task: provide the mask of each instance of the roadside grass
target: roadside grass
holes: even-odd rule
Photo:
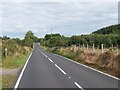
[[[61,47],[57,48],[58,47],[51,48],[40,46],[40,47],[49,52],[57,54],[68,58],[75,61],[80,63],[91,67],[101,71],[117,77],[120,78],[118,74],[118,69],[117,71],[118,67],[116,66],[117,64],[118,63],[113,61],[117,60],[115,58],[117,55],[114,56],[113,54],[116,52],[112,52],[110,51],[106,53],[108,54],[104,53],[100,53],[102,52],[100,51],[96,53],[94,53],[89,50],[90,51],[83,49],[70,47],[64,48]],[[110,61],[107,65],[106,63],[109,58],[110,60]],[[98,57],[101,55],[102,55],[102,58]],[[102,64],[98,62],[102,62],[103,60],[103,64]],[[110,57],[111,55],[111,59]],[[115,62],[115,66],[114,64]],[[108,66],[109,65],[111,66]]]
[[[2,75],[2,89],[8,88],[12,88],[13,85],[15,81],[17,76],[16,75],[12,75],[6,74],[8,75]]]
[[[25,64],[23,63],[25,63],[27,59],[30,54],[30,51],[29,53],[19,56],[9,56],[5,58],[3,58],[2,63],[2,68],[14,69],[17,68],[21,67],[21,66]]]
[[[10,69],[11,70],[12,69],[21,68],[25,63],[28,58],[29,54],[30,56],[30,51],[29,53],[19,56],[9,56],[3,59],[2,62],[2,68],[5,68],[9,70]],[[3,89],[8,88],[12,88],[14,83],[15,83],[16,77],[17,79],[17,74],[3,74],[1,75],[2,77],[2,86],[1,84],[2,88]]]

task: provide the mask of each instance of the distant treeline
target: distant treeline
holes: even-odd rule
[[[58,47],[63,46],[67,47],[65,46],[78,45],[76,46],[80,45],[83,45],[87,46],[87,44],[90,46],[92,46],[94,43],[95,47],[101,48],[101,44],[104,44],[105,47],[108,48],[112,46],[117,47],[119,47],[120,49],[120,25],[114,25],[104,28],[101,29],[96,31],[91,34],[85,35],[81,35],[69,37],[62,36],[59,34],[47,34],[44,38],[44,42],[43,44],[49,47],[54,47],[58,46]]]
[[[24,39],[20,40],[22,39],[16,38],[12,38],[5,36],[1,37],[2,41],[2,58],[7,57],[5,56],[10,56],[17,55],[15,56],[20,55],[25,55],[26,54],[32,49],[34,41],[35,42],[40,42],[41,39],[35,36],[34,35],[31,31],[28,31],[25,35]],[[5,50],[6,48],[7,50],[8,51]]]
[[[43,39],[41,38],[36,37],[32,32],[33,31],[28,31],[25,35],[24,39],[20,40],[22,39],[16,38],[10,39],[9,37],[5,36],[2,37],[3,42],[4,41],[8,40],[12,40],[16,42],[18,44],[22,46],[25,46],[32,47],[34,42],[39,42],[43,45],[45,45],[49,47],[59,47],[63,46],[65,47],[73,45],[82,45],[87,46],[87,44],[90,46],[92,46],[94,43],[95,47],[102,48],[100,47],[102,43],[103,45],[104,43],[104,46],[108,48],[112,46],[117,47],[119,47],[120,49],[120,24],[117,25],[114,25],[107,27],[101,29],[94,32],[90,34],[84,35],[80,35],[76,36],[66,37],[62,35],[58,34],[60,33],[54,34],[46,34],[44,38]]]
[[[28,31],[25,35],[24,39],[20,40],[22,39],[17,38],[13,38],[11,39],[10,37],[4,36],[0,38],[2,38],[2,42],[3,41],[11,42],[11,45],[14,41],[15,42],[19,45],[23,46],[32,47],[34,42],[40,42],[41,40],[42,39],[37,37],[34,35],[35,34],[31,32],[33,31]]]

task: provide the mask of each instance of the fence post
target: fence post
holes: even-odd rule
[[[112,52],[113,50],[113,43],[112,45]]]
[[[104,44],[101,44],[102,52],[103,53],[104,46],[102,45]]]
[[[84,48],[84,42],[83,44],[83,50]]]
[[[116,51],[118,56],[119,52],[118,48],[117,47],[117,49]]]
[[[93,43],[93,52],[95,52],[95,45]]]
[[[87,45],[87,51],[88,49],[88,43]]]

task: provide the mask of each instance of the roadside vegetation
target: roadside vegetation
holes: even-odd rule
[[[62,47],[58,48],[54,47],[55,48],[42,47],[43,49],[52,53],[58,54],[68,58],[70,59],[86,65],[102,71],[104,72],[120,78],[118,75],[118,71],[119,73],[120,71],[118,67],[118,63],[120,64],[120,62],[117,62],[120,60],[120,54],[118,54],[117,56],[116,51],[113,51],[109,50],[105,51],[102,53],[103,52],[99,49],[100,50],[96,49],[95,53],[92,48],[86,49],[88,48],[83,48],[85,49],[75,46],[71,46],[69,47]]]
[[[120,71],[118,68],[120,65],[120,28],[120,24],[118,25],[114,25],[107,27],[101,29],[94,32],[90,34],[85,35],[81,35],[68,37],[63,36],[59,34],[54,35],[48,34],[45,36],[41,45],[42,48],[50,52],[58,54],[66,57],[76,61],[80,63],[84,64],[102,71],[112,75],[120,78]]]
[[[2,75],[1,74],[0,76],[2,76],[2,84],[2,88],[9,88],[13,87],[13,83],[15,82],[17,75],[17,74],[19,71],[16,70],[19,70],[22,68],[31,52],[33,47],[33,43],[36,42],[40,41],[40,38],[38,38],[35,36],[34,35],[31,31],[28,31],[25,35],[24,39],[20,40],[22,39],[16,38],[12,38],[5,36],[1,37],[1,44],[0,42],[1,48],[0,47],[1,52],[0,57],[1,55],[1,61],[2,63],[0,65],[2,71]],[[15,70],[17,71],[17,73],[15,73],[13,71]],[[12,72],[13,72],[12,74],[11,72]],[[5,72],[7,73],[4,73]]]

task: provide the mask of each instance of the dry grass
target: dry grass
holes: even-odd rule
[[[11,75],[7,74],[9,75],[3,75],[2,78],[2,86],[3,90],[5,88],[12,88],[15,81],[16,77],[15,75]]]
[[[102,71],[115,76],[120,78],[119,76],[120,76],[118,73],[118,70],[120,73],[120,70],[118,68],[120,65],[117,64],[120,63],[120,53],[118,56],[115,48],[114,50],[108,49],[104,49],[103,53],[102,50],[98,49],[93,50],[92,48],[83,48],[75,46],[71,46],[69,47],[53,48],[44,48],[47,50],[54,53],[59,54],[63,56],[67,57],[76,61],[80,63],[82,63],[94,68],[95,68]]]

